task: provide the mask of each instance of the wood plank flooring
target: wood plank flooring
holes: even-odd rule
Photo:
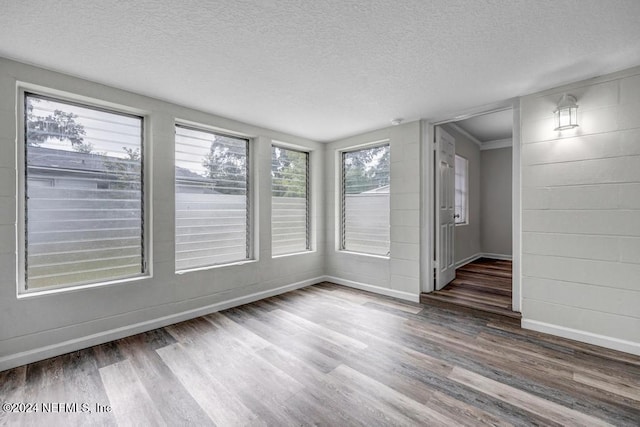
[[[422,293],[421,298],[422,303],[429,301],[455,305],[518,319],[522,318],[520,314],[512,310],[512,262],[485,258],[482,258],[456,269],[456,278],[441,290],[430,293]]]
[[[439,306],[408,303],[328,283],[324,283],[257,302],[0,373],[0,402],[36,403],[39,412],[19,414],[0,411],[0,425],[45,425],[49,426],[210,425],[228,426],[261,425],[325,425],[334,426],[419,425],[473,426],[478,425],[590,425],[638,426],[640,415],[640,357],[525,330],[499,316],[484,317]],[[57,403],[53,410],[43,414],[42,403]]]

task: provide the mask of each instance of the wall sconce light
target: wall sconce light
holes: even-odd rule
[[[563,95],[559,102],[556,110],[554,110],[554,115],[555,131],[561,131],[578,127],[577,118],[577,110],[578,106],[576,103],[576,99],[574,96],[567,94],[563,94]]]

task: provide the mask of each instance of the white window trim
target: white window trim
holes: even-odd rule
[[[239,260],[183,269],[175,269],[175,253],[176,249],[175,236],[175,200],[174,203],[174,269],[176,275],[182,275],[190,273],[254,263],[259,260],[257,253],[256,222],[259,217],[259,206],[258,191],[253,190],[259,188],[259,179],[257,171],[257,162],[255,158],[257,154],[256,143],[255,138],[246,134],[216,127],[196,122],[180,119],[175,119],[173,125],[174,133],[177,126],[194,130],[247,140],[247,155],[248,163],[247,167],[248,179],[247,197],[248,203],[247,211],[248,219],[248,226],[247,235],[248,243],[247,252],[248,258]],[[173,190],[175,195],[175,187],[176,181],[174,176],[173,185]],[[174,137],[174,153],[175,151],[175,135]]]
[[[312,153],[308,148],[273,140],[270,149],[270,155],[272,147],[293,151],[295,151],[307,154],[306,183],[306,203],[307,207],[306,216],[306,249],[302,250],[274,255],[272,254],[272,258],[276,258],[294,255],[305,254],[313,251],[314,243],[312,239],[313,234],[312,207],[312,184],[311,180],[312,170]],[[272,189],[273,182],[271,177],[270,182],[270,196],[273,200]],[[271,252],[273,249],[273,240],[271,240]],[[273,212],[273,206],[271,202],[271,216]],[[270,229],[271,239],[273,238],[272,229]],[[271,172],[271,155],[270,158],[270,174]]]
[[[16,148],[17,152],[16,184],[17,206],[17,242],[16,295],[19,299],[88,289],[147,280],[153,277],[153,264],[152,237],[153,233],[152,214],[153,189],[152,184],[152,153],[150,139],[149,112],[98,99],[29,83],[18,81],[17,86],[16,110],[18,127]],[[33,289],[27,289],[26,282],[26,195],[26,167],[25,151],[26,147],[25,122],[25,97],[29,94],[45,97],[111,113],[137,116],[142,119],[142,139],[141,143],[143,179],[143,243],[144,251],[143,255],[144,271],[137,275],[99,282],[62,285]]]
[[[465,174],[465,190],[466,188],[465,197],[465,203],[464,210],[465,218],[464,216],[465,222],[457,222],[454,220],[455,227],[462,226],[469,226],[469,160],[465,157],[459,154],[455,154],[454,159],[454,165],[455,163],[455,157],[460,157],[458,158],[464,159],[466,167]],[[455,184],[455,170],[454,173],[454,192],[456,191]],[[455,193],[454,195],[454,209],[455,207]]]
[[[343,229],[342,216],[344,200],[343,193],[343,154],[382,146],[389,145],[390,153],[392,157],[391,150],[391,140],[387,138],[379,140],[347,146],[336,150],[334,160],[336,167],[334,167],[335,175],[335,207],[336,207],[334,220],[335,228],[335,241],[334,250],[339,253],[353,255],[364,256],[381,259],[389,260],[391,256],[389,249],[389,255],[381,255],[344,249],[343,244]],[[391,157],[390,165],[393,161]]]

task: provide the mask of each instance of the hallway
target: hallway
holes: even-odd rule
[[[455,279],[441,290],[428,294],[422,294],[421,300],[438,301],[510,317],[516,319],[521,319],[520,313],[512,312],[512,262],[510,261],[481,258],[457,269]]]

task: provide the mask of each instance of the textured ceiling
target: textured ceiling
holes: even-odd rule
[[[146,0],[126,1],[104,0],[0,0],[0,55],[242,121],[322,141],[331,140],[386,126],[392,118],[401,117],[407,120],[436,117],[640,64],[640,1],[636,0],[536,0],[397,0],[264,0],[204,1]]]
[[[513,109],[507,110],[499,111],[475,116],[467,119],[455,122],[455,124],[463,129],[481,142],[487,142],[512,138],[513,120]]]

